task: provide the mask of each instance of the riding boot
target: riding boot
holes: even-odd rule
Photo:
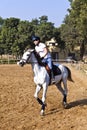
[[[54,74],[52,68],[51,70],[51,84],[55,84],[55,79]]]

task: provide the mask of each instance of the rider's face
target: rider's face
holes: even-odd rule
[[[38,45],[39,41],[40,40],[35,40],[33,43],[36,45]]]

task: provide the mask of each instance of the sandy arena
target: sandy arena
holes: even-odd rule
[[[40,116],[40,107],[41,107],[34,98],[33,96],[35,91],[35,85],[33,81],[33,73],[31,67],[31,65],[27,65],[23,67],[20,67],[16,65],[0,65],[0,130],[87,130],[87,75],[86,75],[78,70],[70,66],[68,67],[70,68],[72,73],[72,77],[75,82],[73,83],[69,81],[68,82],[68,108],[66,109],[65,110],[62,106],[62,96],[61,94],[54,85],[49,86],[47,93],[47,100],[46,98],[47,106],[45,112],[45,116]],[[42,91],[39,96],[41,97],[41,96]]]

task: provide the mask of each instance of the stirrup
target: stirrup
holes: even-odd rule
[[[55,80],[53,79],[51,79],[51,84],[55,84]]]

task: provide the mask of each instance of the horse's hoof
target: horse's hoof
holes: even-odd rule
[[[45,107],[47,107],[47,103],[45,103]]]
[[[63,102],[63,106],[66,110],[67,106],[67,103],[65,102]]]
[[[44,110],[41,110],[40,115],[43,116],[45,115]]]

